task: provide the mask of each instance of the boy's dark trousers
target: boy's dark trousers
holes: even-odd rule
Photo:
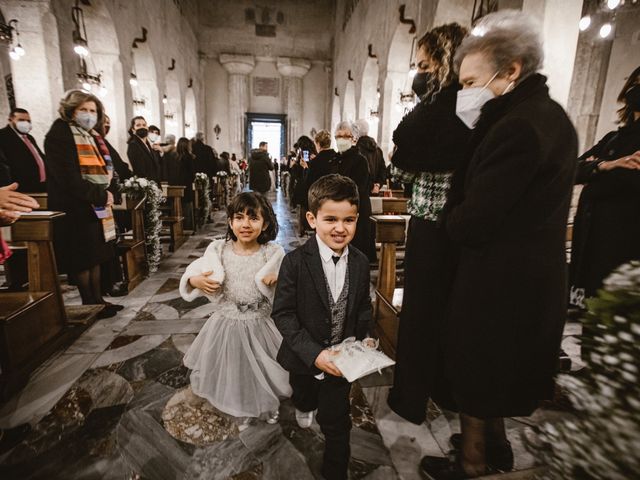
[[[312,375],[295,374],[290,373],[290,382],[293,391],[292,400],[296,409],[306,412],[318,410],[316,418],[325,437],[325,449],[322,470],[322,475],[328,480],[346,480],[350,453],[350,431],[352,425],[350,415],[350,401],[349,397],[351,385],[348,381],[341,377],[336,377],[325,373],[325,379],[319,381]]]

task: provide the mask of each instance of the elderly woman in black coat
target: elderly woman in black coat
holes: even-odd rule
[[[342,121],[336,126],[335,136],[338,152],[331,161],[331,173],[336,173],[350,178],[356,183],[359,192],[360,202],[356,231],[352,244],[368,257],[370,262],[376,262],[376,254],[374,240],[371,235],[370,220],[371,211],[370,192],[370,181],[368,164],[366,158],[361,155],[356,145],[358,134],[357,126],[349,121]]]
[[[634,259],[640,259],[640,66],[629,76],[618,97],[622,107],[618,112],[620,128],[607,134],[600,142],[581,156],[578,163],[577,183],[585,185],[581,193],[574,225],[570,271],[570,303],[584,309],[584,299],[594,296],[606,277],[617,267]]]
[[[115,255],[114,243],[110,238],[108,223],[104,217],[109,215],[114,196],[109,190],[113,174],[113,166],[108,147],[101,134],[104,116],[102,103],[94,95],[77,90],[69,91],[61,102],[59,110],[60,118],[55,120],[45,138],[48,202],[50,208],[67,214],[54,224],[54,245],[60,270],[68,274],[79,290],[83,304],[104,304],[105,308],[98,316],[103,319],[114,315],[123,307],[105,302],[102,296],[100,265],[112,261]]]
[[[461,249],[445,327],[445,372],[462,423],[461,454],[455,463],[426,456],[421,467],[434,478],[477,478],[491,469],[511,468],[513,459],[504,428],[503,417],[531,415],[541,400],[552,398],[561,339],[566,313],[566,269],[565,246],[566,225],[576,165],[577,140],[575,130],[562,107],[550,99],[545,77],[537,73],[543,63],[543,50],[539,32],[522,13],[508,10],[485,16],[480,23],[484,36],[468,36],[455,54],[462,89],[458,94],[456,110],[463,121],[474,129],[471,141],[473,152],[454,180],[451,207],[446,217],[447,232]]]

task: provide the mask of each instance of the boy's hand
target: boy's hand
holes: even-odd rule
[[[272,286],[276,284],[277,280],[277,275],[273,273],[271,273],[266,275],[263,277],[262,282],[267,286]]]
[[[221,286],[219,282],[208,278],[213,272],[209,271],[199,275],[189,278],[188,282],[192,287],[200,290],[207,294],[213,294],[219,291]]]
[[[335,365],[332,361],[332,358],[340,352],[327,350],[323,350],[318,356],[315,361],[315,366],[324,372],[337,377],[341,377],[342,375],[339,369]]]

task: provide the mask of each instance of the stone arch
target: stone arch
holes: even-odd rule
[[[117,146],[120,151],[124,151],[127,137],[126,132],[128,127],[126,114],[124,85],[122,81],[123,75],[123,68],[120,59],[121,51],[112,16],[105,6],[103,2],[93,2],[89,5],[82,5],[87,33],[90,54],[87,60],[89,73],[101,73],[101,81],[105,89],[101,92],[94,88],[92,92],[98,94],[111,121],[111,127],[109,135],[110,142]]]
[[[198,130],[197,116],[196,105],[196,101],[194,91],[192,87],[188,87],[185,96],[184,123],[184,135],[188,138],[193,138]]]
[[[183,106],[182,96],[177,75],[174,71],[170,71],[165,78],[165,92],[162,96],[166,95],[166,104],[163,98],[164,123],[163,134],[172,134],[176,136],[176,140],[184,135],[184,122],[183,115],[184,111]]]
[[[384,84],[380,129],[381,145],[386,155],[391,146],[391,135],[405,113],[400,104],[400,96],[411,89],[411,79],[409,75],[414,37],[409,31],[410,26],[403,24],[398,24],[392,38],[387,59],[387,73]]]
[[[143,115],[149,124],[161,125],[158,85],[155,61],[152,53],[147,43],[138,43],[137,48],[132,48],[133,72],[136,75],[137,85],[131,85],[132,100],[133,106],[133,116]]]
[[[347,120],[356,121],[356,108],[355,89],[355,85],[353,81],[349,80],[348,79],[345,90],[343,107],[342,112],[342,116],[341,120]]]
[[[358,113],[358,118],[364,118],[370,123],[369,135],[377,140],[378,136],[378,128],[380,92],[378,87],[379,79],[379,67],[377,59],[369,57],[365,65],[363,72],[361,84],[360,99]],[[374,116],[371,112],[377,112]]]

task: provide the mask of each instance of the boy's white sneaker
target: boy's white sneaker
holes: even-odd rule
[[[276,411],[270,412],[266,420],[266,423],[272,425],[277,424],[279,420],[279,412],[277,409]]]
[[[301,410],[296,409],[296,421],[300,428],[307,429],[312,425],[315,411],[305,412],[299,411]]]

